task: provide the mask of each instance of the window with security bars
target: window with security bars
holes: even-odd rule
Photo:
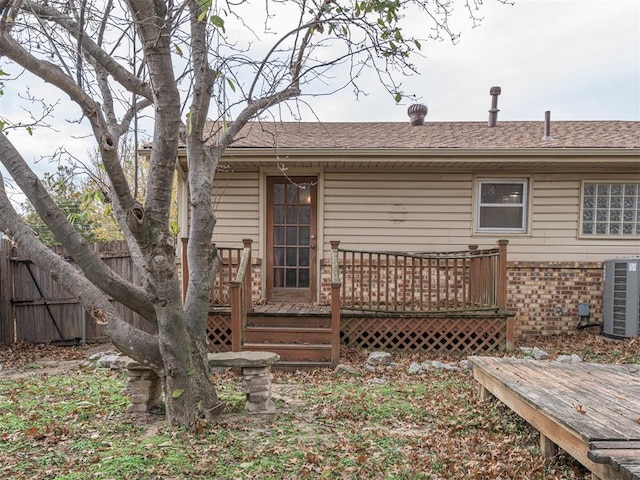
[[[583,186],[582,209],[582,221],[581,232],[582,236],[595,236],[599,235],[614,236],[640,236],[640,182],[628,183],[618,182],[614,183],[604,182],[584,182]]]

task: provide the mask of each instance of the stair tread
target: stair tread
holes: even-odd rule
[[[332,348],[330,343],[323,344],[311,343],[275,343],[253,342],[249,343],[245,342],[242,347],[253,348],[259,347],[263,348],[274,347],[272,348],[295,349],[310,349],[310,348],[323,350]]]
[[[331,328],[319,327],[289,327],[271,326],[257,325],[259,326],[251,325],[246,325],[244,330],[260,331],[258,330],[273,331],[291,332],[312,333],[329,333],[332,331]]]

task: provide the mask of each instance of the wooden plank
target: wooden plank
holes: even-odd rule
[[[589,445],[590,450],[620,449],[640,449],[640,442],[634,441],[598,441],[592,442]]]
[[[11,264],[10,260],[12,245],[8,240],[0,240],[0,342],[8,345],[14,342],[14,330],[13,313],[10,302],[12,297],[12,281]]]
[[[580,413],[567,411],[566,407],[558,409],[550,400],[550,388],[535,388],[535,381],[545,381],[534,369],[528,369],[537,377],[529,380],[521,375],[528,370],[524,367],[521,372],[516,372],[514,368],[508,369],[504,368],[500,360],[507,364],[512,360],[473,356],[469,358],[473,366],[474,378],[495,396],[528,422],[550,441],[556,444],[600,478],[621,478],[617,469],[609,463],[596,463],[588,457],[588,436],[592,434],[599,435],[600,429],[593,426],[576,416]],[[580,423],[581,431],[577,431],[573,426],[574,422]],[[527,365],[528,360],[521,360],[523,364]],[[566,413],[566,417],[556,415]]]
[[[527,371],[524,376],[536,377],[536,385],[550,391],[553,396],[553,406],[560,408],[570,408],[582,415],[584,423],[591,423],[595,425],[600,425],[601,434],[607,438],[612,437],[631,440],[635,438],[640,439],[640,426],[636,421],[640,407],[640,403],[637,399],[616,395],[611,382],[615,382],[613,374],[608,377],[609,381],[605,389],[597,383],[597,379],[585,373],[590,367],[586,364],[563,365],[546,362],[536,362],[532,361],[526,365]],[[509,363],[503,362],[503,367],[507,367]],[[561,418],[559,413],[555,413]],[[578,420],[578,424],[583,423]]]

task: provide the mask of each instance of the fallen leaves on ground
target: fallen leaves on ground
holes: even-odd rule
[[[537,431],[499,402],[478,402],[475,382],[469,372],[430,370],[420,376],[406,374],[411,362],[457,362],[461,356],[420,353],[393,353],[397,366],[364,373],[361,377],[335,377],[329,369],[274,374],[274,389],[278,413],[272,416],[247,415],[242,408],[241,379],[233,373],[214,378],[220,394],[232,407],[196,435],[168,426],[162,417],[150,415],[132,416],[126,414],[127,399],[121,395],[125,375],[103,369],[68,369],[55,374],[0,378],[0,477],[13,479],[54,478],[69,480],[86,478],[193,479],[487,479],[588,479],[591,474],[564,453],[545,461],[540,454]],[[517,346],[539,347],[554,357],[576,353],[586,361],[623,363],[640,362],[640,341],[636,338],[616,342],[584,331],[574,335],[520,339]],[[92,348],[21,344],[9,347],[0,345],[0,365],[28,373],[49,362],[83,361]],[[344,348],[340,362],[362,369],[369,351]]]

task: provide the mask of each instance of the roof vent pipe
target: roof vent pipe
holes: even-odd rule
[[[553,138],[551,135],[551,122],[550,118],[551,112],[549,111],[545,111],[544,135],[543,140],[553,140]]]
[[[428,112],[428,107],[423,104],[415,104],[408,107],[408,111],[407,111],[410,121],[411,126],[419,126],[424,125],[426,116]]]
[[[495,86],[490,88],[490,95],[492,96],[491,107],[489,111],[489,115],[488,126],[491,127],[495,127],[497,123],[497,118],[499,110],[497,107],[498,103],[498,97],[501,93],[501,87]]]

